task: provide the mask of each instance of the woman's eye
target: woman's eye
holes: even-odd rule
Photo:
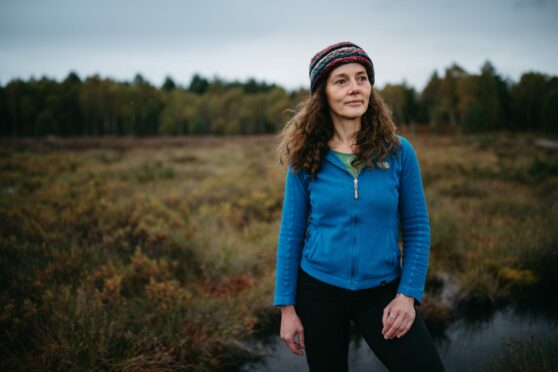
[[[365,76],[360,76],[359,79],[359,81],[363,81],[367,80],[367,77]]]
[[[336,80],[335,83],[335,84],[340,85],[344,83],[346,81],[341,79],[340,80]]]

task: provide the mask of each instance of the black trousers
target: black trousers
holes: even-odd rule
[[[398,339],[385,340],[381,332],[383,327],[382,318],[384,309],[395,297],[399,282],[399,279],[381,286],[365,290],[351,291],[324,283],[307,274],[303,270],[299,270],[299,276],[295,309],[301,320],[304,329],[306,358],[311,372],[337,372],[348,371],[348,361],[350,321],[352,321],[366,342],[375,354],[390,371],[444,371],[443,364],[422,318],[418,312],[411,328],[405,335]]]

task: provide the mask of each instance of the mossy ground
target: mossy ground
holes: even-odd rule
[[[41,370],[161,370],[165,369],[210,370],[232,370],[254,356],[244,340],[276,328],[276,314],[271,307],[273,293],[275,254],[284,187],[284,169],[275,162],[274,137],[184,138],[153,138],[134,141],[116,138],[10,142],[3,143],[0,155],[0,344],[2,369]],[[422,311],[430,326],[442,332],[456,308],[478,303],[489,307],[512,298],[557,287],[554,269],[558,264],[558,155],[554,150],[537,147],[530,136],[503,134],[476,136],[415,136],[403,133],[412,143],[419,157],[431,221],[432,241],[428,285]],[[442,303],[439,277],[449,274],[459,287],[454,305]]]

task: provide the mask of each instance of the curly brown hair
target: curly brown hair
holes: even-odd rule
[[[294,116],[287,122],[279,134],[278,155],[280,164],[289,164],[294,171],[307,171],[313,178],[320,169],[322,161],[328,150],[328,144],[334,134],[334,129],[325,92],[325,84],[321,84],[316,91],[300,103],[294,112]],[[391,118],[391,112],[377,91],[372,89],[367,110],[362,117],[361,127],[356,136],[357,149],[355,153],[356,157],[353,163],[354,167],[362,164],[368,167],[374,167],[376,162],[384,162],[392,150],[397,151],[401,144],[396,134],[396,127]]]

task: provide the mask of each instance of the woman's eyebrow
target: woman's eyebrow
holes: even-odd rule
[[[349,75],[345,73],[335,73],[337,74],[333,74],[332,77],[332,78],[343,77],[345,77]]]
[[[332,74],[332,78],[342,77],[346,77],[350,75],[349,74],[342,72],[338,73],[337,73],[333,75]],[[365,70],[361,70],[356,73],[356,75],[366,74],[366,72]]]

